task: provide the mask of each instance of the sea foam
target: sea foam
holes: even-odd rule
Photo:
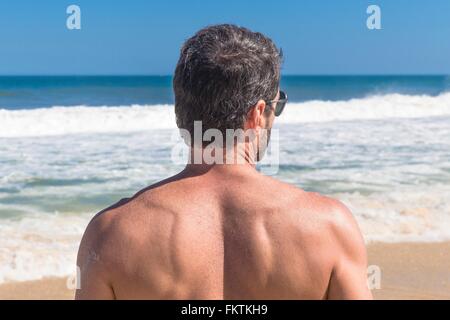
[[[0,109],[0,137],[16,137],[59,135],[82,133],[93,133],[145,131],[155,129],[171,129],[176,127],[173,105],[133,105],[131,106],[74,106],[68,107],[56,106],[49,108],[14,110]],[[282,116],[277,119],[277,124],[290,123],[321,122],[394,118],[417,118],[450,115],[450,93],[445,93],[437,96],[393,94],[367,97],[362,99],[353,99],[345,101],[309,101],[301,103],[293,102],[288,104]]]

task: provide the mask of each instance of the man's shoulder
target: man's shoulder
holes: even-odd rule
[[[149,212],[145,208],[149,206],[147,199],[150,198],[145,194],[150,192],[149,187],[141,190],[131,197],[127,198],[123,198],[112,205],[100,211],[93,217],[89,223],[85,233],[94,233],[99,240],[109,240],[114,237],[118,236],[123,237],[136,235],[136,225],[139,225],[139,221],[145,218],[144,214]]]
[[[123,198],[112,205],[98,212],[92,219],[90,225],[97,227],[109,226],[109,229],[114,229],[118,227],[123,227],[129,222],[133,223],[143,215],[151,213],[149,209],[156,204],[154,200],[157,198],[157,190],[161,188],[167,182],[164,180],[144,188],[138,191],[132,196],[127,198]]]
[[[359,230],[353,215],[347,206],[339,200],[316,192],[306,191],[294,185],[273,179],[274,183],[274,188],[278,195],[277,199],[281,199],[282,207],[295,217],[294,221],[298,222],[299,226],[304,227],[306,221],[311,222],[315,229],[319,228],[331,232],[331,235],[339,237],[347,232],[352,231]],[[283,196],[284,192],[288,196]]]
[[[97,259],[114,274],[126,272],[136,264],[149,241],[149,231],[152,227],[151,223],[146,222],[151,221],[145,213],[145,204],[141,197],[123,198],[113,205],[101,211],[94,216],[89,223],[84,233],[80,246],[78,257],[79,264],[82,264],[94,257]]]
[[[125,217],[128,212],[133,212],[128,210],[130,207],[134,205],[135,199],[131,198],[123,198],[116,203],[100,211],[92,218],[87,227],[82,241],[89,243],[98,249],[96,250],[104,250],[110,247],[113,242],[115,242],[116,238],[120,235],[122,239],[127,233],[126,221]]]
[[[324,195],[317,192],[306,192],[302,195],[306,198],[303,200],[310,204],[312,208],[316,213],[321,215],[325,218],[334,221],[338,222],[347,219],[352,216],[350,211],[345,204],[338,200],[329,196]]]
[[[307,216],[313,221],[312,226],[311,233],[317,241],[323,243],[328,250],[332,249],[337,256],[343,254],[354,255],[363,254],[364,250],[364,240],[357,222],[354,216],[348,207],[340,201],[331,197],[314,192],[306,192],[303,201],[308,204]],[[303,223],[301,218],[299,223]]]
[[[302,201],[306,203],[307,207],[316,218],[322,222],[323,226],[330,229],[334,233],[340,233],[353,227],[355,222],[353,215],[347,206],[339,200],[316,192],[304,192]]]
[[[295,185],[275,179],[271,177],[267,177],[270,185],[274,192],[281,196],[284,194],[288,195],[292,201],[290,202],[294,210],[300,208],[308,209],[316,213],[331,216],[337,215],[347,217],[350,212],[348,208],[340,201],[334,198],[321,194],[317,192],[307,191]]]
[[[145,231],[149,229],[148,224],[152,224],[163,222],[171,212],[169,204],[171,203],[172,197],[170,190],[172,190],[171,178],[153,184],[138,191],[132,196],[128,198],[124,198],[97,213],[90,222],[88,228],[95,229],[95,231],[109,237],[135,238],[142,237],[146,235]]]

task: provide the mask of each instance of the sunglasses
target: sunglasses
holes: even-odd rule
[[[268,101],[267,100],[266,105],[271,105],[274,110],[275,115],[276,117],[280,116],[288,100],[287,95],[285,92],[280,90],[280,92],[279,99],[275,100]],[[275,102],[275,107],[273,107],[273,105]]]

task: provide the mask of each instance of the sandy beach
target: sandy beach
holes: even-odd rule
[[[381,273],[381,288],[372,290],[375,299],[450,299],[450,242],[442,243],[395,243],[391,244],[381,243],[373,243],[368,246],[369,258],[369,265],[376,265],[380,267]],[[0,299],[73,299],[75,291],[67,289],[66,285],[67,279],[63,278],[49,278],[41,280],[22,282],[7,283],[0,285]]]
[[[368,246],[369,264],[380,266],[382,274],[381,283],[381,289],[372,291],[376,300],[377,299],[450,299],[450,242],[442,243],[422,243],[406,244],[402,243],[386,244],[372,244]]]

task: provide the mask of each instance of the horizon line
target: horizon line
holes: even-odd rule
[[[121,73],[113,74],[101,74],[103,73],[96,74],[92,74],[88,73],[84,74],[66,74],[60,73],[62,74],[0,74],[0,77],[173,77],[173,74],[125,74]],[[347,74],[329,73],[330,74],[324,73],[308,74],[296,73],[287,73],[280,76],[292,76],[315,77],[319,77],[326,76],[330,77],[337,76],[343,77],[348,76],[348,77],[377,76],[444,76],[450,76],[450,74],[428,73],[359,73],[351,73]]]

